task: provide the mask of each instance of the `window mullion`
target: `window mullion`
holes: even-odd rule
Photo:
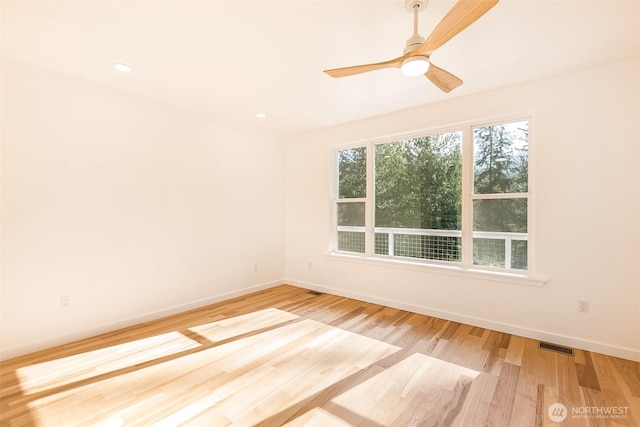
[[[367,198],[344,198],[340,199],[336,199],[336,203],[340,204],[343,203],[345,204],[350,203],[365,203],[367,202]]]
[[[374,202],[375,198],[375,148],[372,142],[367,144],[366,154],[367,152],[366,163],[366,189],[365,212],[365,254],[371,256],[374,252],[375,214]]]
[[[471,126],[465,126],[462,131],[462,202],[462,257],[461,261],[463,266],[468,267],[472,265],[473,261],[473,191],[472,187],[473,177],[473,148]]]
[[[479,194],[473,194],[472,198],[476,200],[480,200],[513,199],[528,198],[530,193],[526,192],[524,193],[501,193]]]

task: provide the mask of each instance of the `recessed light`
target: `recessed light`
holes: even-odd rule
[[[256,116],[257,118],[262,119],[266,118],[266,114],[262,113],[257,113]]]
[[[121,72],[129,73],[129,72],[133,71],[132,67],[126,64],[120,63],[115,63],[113,65],[115,69]]]

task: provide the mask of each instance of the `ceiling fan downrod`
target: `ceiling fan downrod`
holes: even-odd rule
[[[418,30],[418,18],[419,12],[424,11],[428,3],[428,0],[405,0],[405,8],[408,12],[413,14],[413,18],[414,23],[413,28],[413,35],[408,39],[406,43],[406,47],[403,53],[406,54],[411,52],[417,48],[425,42],[425,38],[419,35]]]

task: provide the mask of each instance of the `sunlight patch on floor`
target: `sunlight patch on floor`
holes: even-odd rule
[[[141,364],[201,347],[202,343],[178,330],[120,344],[101,348],[20,368],[16,371],[23,395],[30,395],[107,374],[128,369]],[[272,308],[192,327],[188,330],[196,333],[197,338],[204,337],[209,343],[232,338],[236,336],[253,332],[262,328],[266,328],[298,318],[298,316]]]
[[[329,426],[334,427],[351,427],[354,425],[347,422],[341,418],[322,408],[314,408],[303,416],[296,419],[284,425],[283,427],[303,426],[306,427],[325,427]]]
[[[202,346],[201,344],[176,331],[99,349],[19,368],[16,372],[24,395],[28,395],[59,387],[90,378],[129,367],[155,359]]]
[[[24,396],[25,402],[40,420],[47,420],[41,425],[65,425],[72,422],[84,425],[120,426],[133,422],[156,426],[237,424],[249,426],[265,420],[278,426],[295,413],[296,405],[399,350],[396,346],[310,320],[295,321],[299,317],[277,309],[268,309],[246,315],[197,326],[184,331],[206,340],[220,343],[163,359],[134,369],[132,365],[164,353],[201,345],[176,331],[121,345],[69,357],[37,366],[24,368],[22,375],[31,382],[32,390],[44,390],[32,397]],[[95,366],[97,357],[104,359],[98,364],[104,369],[116,369],[112,375],[92,378],[97,372],[84,366]],[[74,401],[75,413],[64,412]],[[317,415],[325,418],[331,414]]]
[[[252,332],[281,323],[297,319],[299,316],[274,308],[269,308],[246,314],[220,320],[205,324],[192,327],[188,329],[212,342],[222,341],[231,338],[247,333]]]
[[[461,390],[481,373],[477,371],[421,354],[416,353],[341,394],[330,401],[336,408],[348,408],[348,412],[368,420],[373,425],[427,425],[431,424],[420,414],[409,414],[406,408],[415,407],[414,401],[419,399],[424,413],[428,414],[447,407],[452,408],[458,405]],[[339,409],[332,412],[337,416],[342,416]],[[436,415],[441,419],[445,416],[441,412]]]

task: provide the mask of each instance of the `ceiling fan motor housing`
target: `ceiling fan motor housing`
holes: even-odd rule
[[[425,38],[416,33],[412,35],[408,40],[407,38],[406,47],[403,53],[406,54],[411,52],[416,49],[425,42]]]

